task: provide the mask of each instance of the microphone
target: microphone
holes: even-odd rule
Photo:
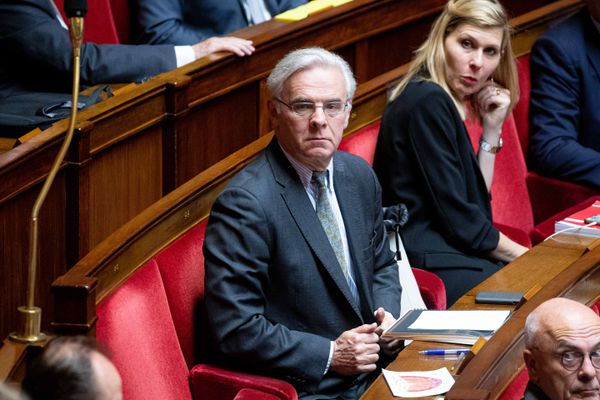
[[[64,4],[64,8],[66,16],[70,19],[76,17],[85,17],[87,10],[87,0],[65,0]]]
[[[81,45],[83,41],[83,19],[87,12],[87,0],[65,0],[64,7],[65,12],[70,22],[70,30],[69,28],[73,51],[79,54]]]

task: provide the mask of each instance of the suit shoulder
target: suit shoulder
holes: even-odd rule
[[[412,80],[406,87],[403,92],[390,103],[389,108],[394,109],[401,108],[407,112],[411,113],[421,110],[426,112],[439,109],[452,103],[451,99],[441,86],[433,82],[425,80]]]
[[[534,49],[549,43],[553,43],[564,50],[573,50],[581,47],[584,34],[584,26],[586,14],[582,12],[580,12],[561,22],[556,25],[543,34],[540,38],[534,45]]]

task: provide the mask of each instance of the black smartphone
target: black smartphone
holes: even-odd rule
[[[493,304],[502,304],[513,305],[519,303],[523,297],[524,294],[521,292],[507,292],[487,291],[483,291],[476,294],[475,301],[476,303]]]

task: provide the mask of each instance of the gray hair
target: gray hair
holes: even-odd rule
[[[291,76],[297,72],[318,66],[323,67],[334,67],[340,69],[345,79],[346,93],[350,101],[353,97],[356,89],[356,82],[351,69],[347,62],[338,55],[322,48],[315,47],[296,50],[289,53],[278,62],[267,79],[267,86],[273,97],[280,98],[282,94],[284,84]]]

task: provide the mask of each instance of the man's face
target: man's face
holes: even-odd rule
[[[579,326],[568,326],[559,323],[550,330],[545,331],[538,341],[536,346],[530,350],[526,350],[526,356],[530,377],[552,400],[581,399],[595,400],[600,399],[600,372],[591,364],[590,353],[600,351],[600,328],[597,322],[593,324],[583,324]],[[578,363],[567,368],[569,359],[573,359],[572,355],[583,355],[581,366],[577,368]]]
[[[335,107],[351,102],[347,97],[344,76],[340,69],[335,67],[323,67],[319,66],[297,72],[290,77],[284,84],[281,99],[271,99],[269,106],[277,138],[283,149],[295,159],[313,170],[318,171],[324,170],[329,163],[341,140],[343,132],[348,123],[350,106],[343,107],[337,115],[333,116],[329,115]],[[314,114],[305,116],[299,115],[289,107],[294,105],[311,103],[316,106]]]

